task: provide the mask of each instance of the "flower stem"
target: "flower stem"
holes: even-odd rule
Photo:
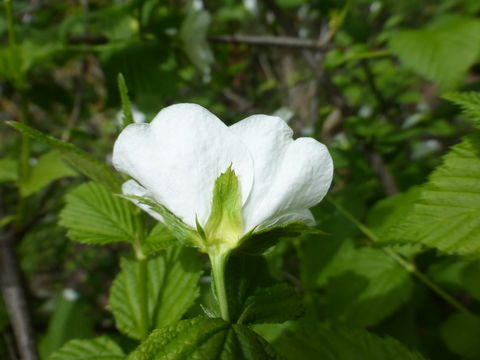
[[[138,262],[138,289],[139,293],[140,319],[140,331],[141,339],[143,340],[147,338],[149,331],[148,297],[148,258],[144,255],[142,247],[142,239],[137,239],[132,242],[135,257]]]
[[[424,274],[418,270],[416,266],[413,262],[406,259],[390,248],[386,247],[380,249],[390,257],[408,272],[409,272],[432,291],[457,310],[467,314],[472,314],[466,307],[436,284]],[[380,240],[376,234],[366,226],[363,224],[339,203],[331,197],[326,197],[330,203],[349,220],[366,236],[375,243],[378,243]]]
[[[218,252],[214,252],[209,255],[212,267],[213,286],[216,297],[219,304],[221,317],[226,321],[230,321],[228,302],[225,283],[225,266],[228,260],[231,251],[220,251]]]

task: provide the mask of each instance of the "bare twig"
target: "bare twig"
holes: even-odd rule
[[[208,37],[208,40],[214,42],[243,44],[254,45],[262,45],[295,48],[320,50],[326,51],[332,47],[316,40],[285,36],[262,36],[240,35],[213,35]]]
[[[390,171],[386,165],[382,157],[378,152],[373,149],[367,149],[367,153],[369,161],[383,188],[386,194],[390,196],[395,194],[399,192],[399,190],[395,180]]]

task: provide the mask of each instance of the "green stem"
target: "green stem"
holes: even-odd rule
[[[418,270],[414,263],[404,258],[392,249],[387,247],[383,248],[382,246],[381,250],[390,257],[407,271],[417,278],[421,282],[440,297],[446,302],[459,311],[468,314],[472,313],[457,300],[433,282],[424,274]],[[375,243],[378,243],[380,240],[376,234],[363,224],[339,203],[330,196],[326,198],[333,206],[349,220],[366,236]]]
[[[140,335],[142,340],[146,339],[149,333],[150,328],[149,325],[148,302],[148,259],[143,252],[142,245],[143,241],[141,239],[137,239],[132,243],[135,256],[138,263],[138,281],[139,287],[138,289],[139,293],[140,319]]]
[[[219,251],[220,252],[215,252],[209,255],[211,263],[212,269],[213,284],[216,297],[219,304],[221,316],[225,321],[230,321],[228,302],[225,283],[225,267],[229,257],[230,253],[229,251],[225,252]]]
[[[17,44],[16,39],[14,28],[13,14],[12,7],[12,1],[10,0],[4,0],[5,11],[7,20],[7,27],[9,44],[10,46],[14,46]]]

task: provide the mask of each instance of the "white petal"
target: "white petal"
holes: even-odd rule
[[[333,165],[332,160],[325,146],[312,138],[301,138],[294,141],[292,137],[292,131],[280,118],[260,115],[255,115],[229,127],[248,147],[254,160],[255,176],[254,184],[250,197],[244,207],[245,232],[262,223],[279,223],[277,217],[281,217],[288,213],[293,213],[307,209],[320,202],[330,187],[333,173]]]
[[[122,184],[122,193],[126,195],[131,195],[143,197],[154,201],[153,194],[133,180],[129,180]],[[155,211],[151,210],[151,208],[147,205],[143,204],[136,200],[129,200],[137,206],[148,213],[154,218],[164,223],[163,217]]]
[[[231,165],[240,181],[243,202],[247,201],[253,182],[253,164],[249,151],[239,139],[229,132],[228,127],[209,111],[200,106],[192,104],[177,104],[163,109],[150,124],[132,124],[123,130],[114,146],[113,163],[117,169],[130,175],[153,194],[154,199],[163,204],[190,226],[194,227],[196,215],[201,224],[205,224],[210,214],[213,186],[217,177]]]
[[[313,226],[315,225],[315,220],[310,210],[306,209],[302,209],[284,214],[267,220],[262,223],[258,226],[256,230],[259,230],[295,221],[300,221],[308,225]]]

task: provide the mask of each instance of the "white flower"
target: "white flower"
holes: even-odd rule
[[[131,124],[124,129],[116,141],[113,153],[113,164],[116,169],[129,175],[135,180],[129,180],[122,186],[124,194],[146,197],[166,207],[185,223],[195,230],[197,218],[200,225],[204,226],[209,218],[212,206],[212,193],[216,179],[231,166],[237,176],[241,193],[243,229],[242,235],[254,229],[260,229],[297,220],[313,225],[314,220],[309,208],[321,201],[330,187],[333,170],[332,160],[326,147],[312,138],[292,139],[293,132],[283,120],[276,116],[253,115],[229,127],[203,107],[192,104],[176,104],[163,109],[150,124]],[[145,205],[139,205],[157,219],[163,220],[158,214]]]

